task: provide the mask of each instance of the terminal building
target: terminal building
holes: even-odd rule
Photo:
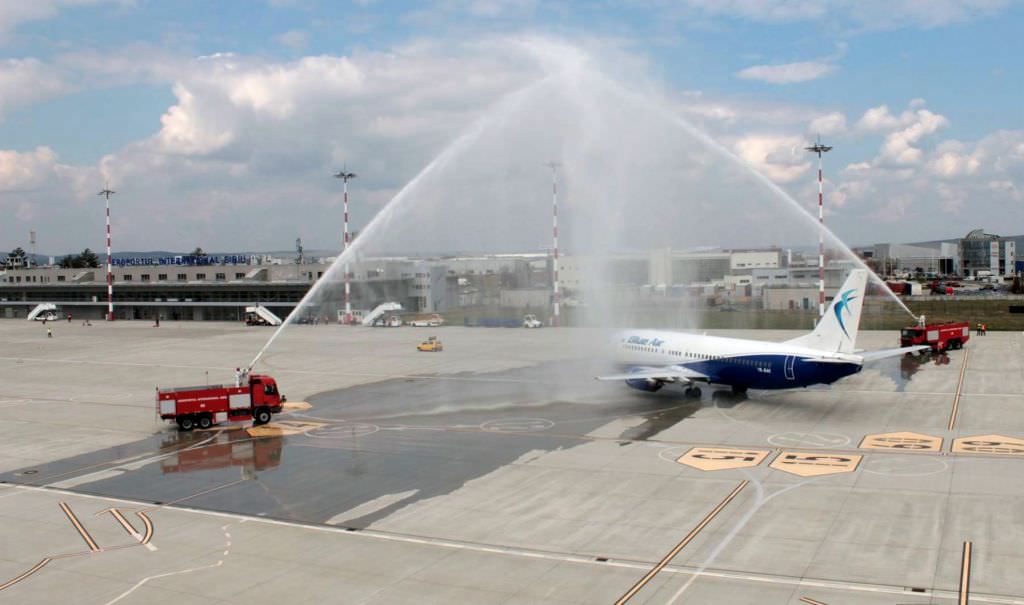
[[[970,278],[987,275],[991,276],[1012,277],[1017,270],[1017,245],[1024,236],[1006,237],[988,233],[981,229],[974,229],[959,239],[908,244],[882,243],[861,250],[862,254],[876,263],[879,272],[885,275],[907,274],[944,275],[955,275]]]
[[[323,277],[331,267],[326,263],[302,264],[259,264],[228,262],[216,257],[211,260],[175,256],[184,262],[161,264],[154,259],[141,259],[136,263],[120,261],[113,269],[115,319],[122,319],[219,320],[243,320],[246,307],[262,305],[281,317],[288,315],[317,280]],[[350,263],[351,302],[354,309],[369,309],[385,301],[399,302],[403,308],[415,313],[441,313],[459,304],[458,281],[443,263],[404,259],[371,259]],[[103,319],[107,308],[106,268],[67,269],[51,267],[11,269],[0,274],[0,318],[24,317],[39,303],[57,304],[61,312],[85,319]],[[343,273],[339,270],[330,280],[339,286],[328,288],[314,308],[319,320],[334,320],[338,310],[343,309],[342,290]]]

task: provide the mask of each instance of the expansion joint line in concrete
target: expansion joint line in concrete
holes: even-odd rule
[[[963,543],[961,571],[959,586],[958,605],[968,605],[969,601],[970,576],[972,553],[972,542],[967,541]]]
[[[968,366],[969,353],[970,349],[964,349],[964,358],[955,394],[953,405],[948,423],[948,430],[952,431],[955,425],[958,415],[959,407],[966,370]]]
[[[623,605],[631,599],[663,569],[731,502],[750,482],[745,479],[709,513],[664,557],[642,578],[615,602],[615,605]]]

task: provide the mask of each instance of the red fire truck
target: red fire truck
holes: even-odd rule
[[[934,352],[944,352],[950,349],[960,349],[970,339],[970,330],[968,322],[955,322],[928,324],[922,322],[921,324],[904,328],[901,332],[900,346],[905,347],[919,345],[929,345]]]
[[[162,390],[158,388],[156,399],[157,411],[161,419],[174,420],[182,431],[190,431],[197,426],[204,429],[222,422],[253,420],[255,426],[269,422],[273,413],[279,413],[286,398],[280,394],[275,380],[271,376],[255,374],[248,376],[248,384],[242,386],[226,385],[197,386]]]

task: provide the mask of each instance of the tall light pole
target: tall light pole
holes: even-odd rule
[[[817,154],[818,158],[818,177],[819,193],[818,197],[819,231],[819,256],[818,260],[819,268],[819,318],[823,317],[825,312],[824,259],[824,231],[823,208],[823,179],[822,158],[823,154],[831,150],[831,146],[821,144],[820,139],[813,145],[805,148],[806,150]]]
[[[110,208],[110,198],[115,192],[108,187],[97,194],[105,197],[106,203],[106,253],[107,283],[108,304],[107,321],[114,321],[113,290],[111,235]]]
[[[546,164],[551,170],[552,181],[553,238],[552,243],[553,254],[552,269],[553,293],[552,301],[553,305],[553,313],[552,324],[557,328],[560,324],[560,297],[559,274],[558,221],[557,184],[557,171],[561,166],[559,162],[552,161]]]
[[[343,255],[348,251],[350,243],[349,228],[349,209],[347,185],[349,180],[355,178],[356,174],[343,169],[333,176],[343,181],[343,212],[344,216],[343,225]],[[345,323],[351,323],[350,283],[349,276],[349,269],[346,258],[346,262],[343,268],[344,274],[344,294],[345,316]]]

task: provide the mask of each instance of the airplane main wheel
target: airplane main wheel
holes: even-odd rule
[[[698,387],[690,387],[685,390],[685,396],[689,398],[695,399],[700,398],[701,394],[701,389]]]

